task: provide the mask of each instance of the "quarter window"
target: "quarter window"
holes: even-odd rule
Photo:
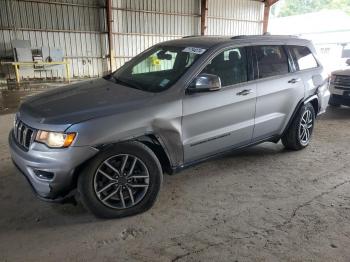
[[[254,48],[258,66],[258,78],[263,78],[280,75],[285,74],[289,72],[288,61],[286,54],[282,46],[258,46]]]
[[[290,48],[293,59],[295,61],[297,68],[297,70],[302,70],[314,68],[318,67],[318,64],[315,58],[311,52],[308,47],[296,46],[291,46]]]
[[[214,74],[219,76],[221,80],[222,86],[228,86],[248,81],[247,80],[247,63],[246,48],[234,48],[225,51],[221,53],[211,60],[211,61],[204,69],[201,73]]]

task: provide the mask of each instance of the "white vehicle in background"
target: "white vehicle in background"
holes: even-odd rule
[[[329,102],[330,106],[342,106],[340,105],[350,106],[350,60],[349,58],[346,62],[347,66],[346,68],[332,72],[332,74],[330,80],[330,88],[331,96]]]

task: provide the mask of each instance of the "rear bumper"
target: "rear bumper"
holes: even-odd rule
[[[95,155],[98,151],[97,149],[90,147],[71,147],[63,149],[48,149],[45,145],[37,143],[32,144],[28,151],[25,151],[16,143],[12,130],[9,135],[9,144],[11,156],[14,163],[17,168],[26,178],[39,198],[44,200],[58,202],[67,197],[74,187],[73,186],[75,169],[80,165]],[[38,175],[38,171],[43,171],[52,174],[52,178],[40,178]]]

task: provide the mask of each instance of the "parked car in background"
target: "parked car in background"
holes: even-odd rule
[[[335,106],[342,106],[340,105],[350,106],[350,60],[349,58],[346,62],[348,66],[346,68],[332,72],[332,74],[330,80],[330,88],[331,96],[329,102],[330,105]]]
[[[316,116],[325,112],[329,100],[328,77],[316,56],[313,45],[310,41],[288,36],[239,36],[235,37],[187,37],[158,44],[141,53],[115,72],[103,78],[50,91],[30,98],[22,104],[16,116],[14,127],[8,138],[13,161],[29,181],[40,198],[50,201],[60,201],[77,194],[85,206],[97,216],[111,218],[133,215],[149,209],[155,201],[161,186],[163,173],[172,173],[219,154],[268,141],[277,143],[280,139],[286,148],[293,150],[301,150],[309,145],[313,131]]]

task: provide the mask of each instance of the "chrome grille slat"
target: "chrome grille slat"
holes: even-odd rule
[[[26,125],[21,121],[17,119],[15,124],[14,131],[14,137],[18,144],[19,144],[24,148],[25,148],[27,151],[34,140],[34,136],[35,134],[34,129]]]
[[[23,134],[24,134],[25,127],[22,123],[20,130],[19,129],[20,135],[20,139],[19,137],[20,144],[23,144],[24,140]]]
[[[22,123],[20,122],[18,125],[16,132],[17,136],[16,134],[17,138],[18,141],[20,138],[20,131],[22,127]]]
[[[350,76],[341,76],[337,75],[334,81],[335,88],[341,89],[345,90],[350,89]]]
[[[29,148],[30,145],[33,141],[32,140],[34,132],[29,128],[27,128],[27,131],[25,141],[25,147]]]
[[[32,131],[31,134],[29,143],[32,144],[30,143],[34,142],[34,137],[35,139],[34,134],[35,134],[33,130],[30,131]]]
[[[19,122],[20,121],[16,120],[14,131],[15,138],[17,139],[17,130]]]
[[[26,139],[26,138],[28,130],[28,129],[25,125],[24,128],[22,135],[22,143],[23,141],[25,145],[27,140]]]

